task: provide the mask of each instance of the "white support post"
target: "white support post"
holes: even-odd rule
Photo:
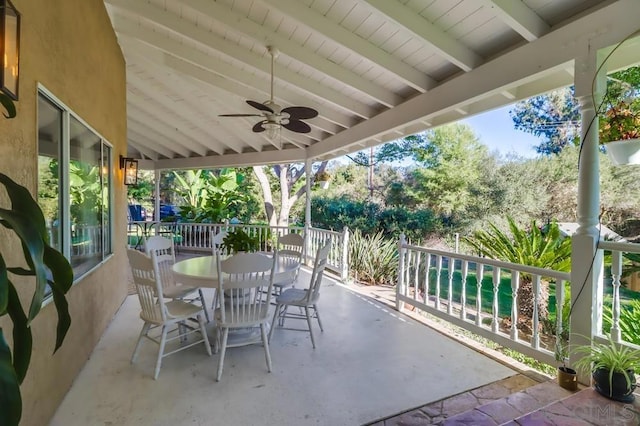
[[[602,54],[589,48],[588,44],[584,43],[584,54],[575,60],[575,95],[580,104],[582,125],[581,134],[581,150],[579,162],[577,209],[578,228],[572,238],[571,283],[571,297],[570,346],[589,344],[592,336],[601,330],[603,253],[597,250],[599,235],[599,208],[600,202],[598,120],[596,109],[599,105],[606,82],[604,66],[596,76],[598,68],[602,61]],[[590,376],[582,371],[578,377],[579,383],[590,384]],[[574,364],[579,357],[575,353],[570,355],[570,363]]]
[[[342,250],[341,255],[341,279],[342,283],[347,283],[349,275],[349,230],[346,225],[343,230],[341,238],[342,242],[341,246]]]
[[[399,239],[398,248],[399,257],[398,278],[396,288],[396,310],[401,311],[404,309],[404,302],[400,300],[399,295],[403,295],[407,293],[404,290],[405,283],[404,280],[404,269],[405,263],[404,259],[406,251],[404,247],[406,243],[405,235],[401,234]]]
[[[160,221],[160,187],[161,171],[156,168],[154,175],[154,182],[155,186],[154,191],[155,191],[154,204],[154,221]]]
[[[303,258],[306,264],[309,265],[311,261],[309,254],[310,252],[310,245],[311,241],[309,237],[310,236],[311,220],[311,186],[312,164],[312,159],[307,158],[305,162],[305,213],[304,236],[304,249]]]

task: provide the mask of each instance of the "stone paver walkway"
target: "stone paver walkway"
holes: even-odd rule
[[[503,398],[539,383],[524,375],[518,374],[507,378],[449,398],[431,403],[404,413],[371,423],[371,426],[409,426],[441,424],[443,420],[499,399]]]
[[[551,404],[537,411],[525,415],[506,424],[510,426],[535,426],[539,425],[552,426],[635,426],[640,425],[640,395],[636,395],[635,401],[627,404],[613,401],[600,395],[591,388],[580,391],[569,397]]]

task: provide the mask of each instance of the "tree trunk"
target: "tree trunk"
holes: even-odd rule
[[[533,283],[530,276],[525,276],[520,278],[519,288],[517,293],[518,313],[518,328],[525,330],[532,330],[533,306],[534,300]],[[540,293],[538,303],[538,316],[540,327],[542,327],[542,322],[548,318],[549,314],[548,308],[549,290],[549,285],[547,281],[541,279],[540,286]]]
[[[273,202],[273,198],[271,188],[269,183],[268,178],[265,173],[262,166],[253,166],[253,170],[255,175],[259,182],[263,194],[265,211],[266,217],[268,221],[270,226],[274,226],[278,224],[277,223],[275,208]]]

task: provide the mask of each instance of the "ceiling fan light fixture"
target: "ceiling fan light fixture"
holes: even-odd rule
[[[263,124],[263,126],[266,130],[266,135],[270,140],[274,140],[278,138],[280,134],[281,125],[277,123],[273,122],[268,122]]]

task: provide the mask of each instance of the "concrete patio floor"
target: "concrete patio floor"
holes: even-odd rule
[[[270,345],[274,371],[267,373],[262,347],[254,346],[228,349],[222,379],[217,383],[214,376],[219,355],[208,357],[203,347],[199,345],[165,358],[157,382],[152,377],[157,346],[146,340],[135,364],[130,364],[129,359],[142,323],[138,317],[139,305],[135,295],[126,299],[50,423],[54,426],[99,425],[360,425],[514,375],[515,371],[407,317],[352,291],[325,277],[319,306],[325,330],[322,334],[317,330],[317,349],[312,349],[308,333],[276,329]]]

